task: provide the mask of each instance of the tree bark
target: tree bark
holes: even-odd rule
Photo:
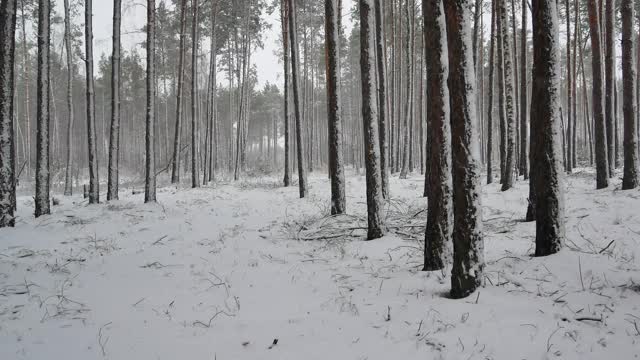
[[[449,80],[452,139],[452,173],[454,226],[453,227],[453,261],[451,298],[462,298],[468,296],[480,286],[483,278],[484,261],[480,195],[481,191],[480,178],[478,130],[476,119],[476,90],[470,25],[471,19],[471,0],[444,0],[444,6],[446,15],[449,56]]]
[[[536,104],[531,111],[531,136],[536,139],[532,143],[531,154],[532,168],[536,170],[531,173],[531,182],[535,184],[536,228],[536,256],[544,256],[556,253],[561,249],[564,238],[564,199],[561,182],[562,178],[561,165],[562,151],[560,142],[561,130],[560,126],[561,108],[559,24],[556,1],[552,0],[533,0],[532,5],[534,60],[532,97],[532,104]]]
[[[92,0],[85,0],[85,37],[86,57],[85,61],[86,69],[86,103],[87,125],[88,154],[89,174],[89,204],[95,204],[99,203],[99,186],[96,130],[95,119],[95,100],[94,77],[93,42],[93,32],[92,21],[93,17],[92,10]]]
[[[187,0],[181,0],[180,11],[180,30],[178,76],[177,85],[176,116],[174,138],[174,144],[172,166],[172,183],[176,184],[180,182],[180,163],[181,159],[180,155],[181,151],[181,131],[183,107],[184,83],[185,68],[186,48],[186,29],[187,25],[186,20],[187,4]]]
[[[523,174],[525,180],[529,179],[528,148],[528,115],[527,78],[528,74],[527,57],[527,11],[528,5],[527,0],[522,0],[521,34],[520,77],[520,154],[520,173]]]
[[[155,153],[154,143],[155,137],[154,131],[155,125],[155,74],[155,39],[156,35],[155,12],[155,0],[147,0],[147,23],[146,60],[147,64],[146,75],[146,122],[145,145],[146,154],[145,159],[145,203],[156,202],[156,184]]]
[[[502,49],[501,54],[503,62],[504,84],[502,84],[504,92],[504,103],[506,139],[505,160],[505,167],[501,190],[506,191],[513,188],[515,164],[515,124],[516,120],[515,115],[515,103],[514,68],[513,57],[511,51],[510,33],[508,27],[508,13],[506,4],[506,0],[499,0],[498,5],[499,27],[501,34],[501,43]]]
[[[375,43],[375,32],[374,0],[359,0],[360,8],[360,34],[361,48],[360,59],[362,94],[362,107],[366,176],[367,207],[368,213],[368,229],[367,240],[378,239],[384,235],[382,209],[382,185],[380,165],[380,149],[378,131],[378,110],[376,104],[376,88],[375,84],[376,74]]]
[[[603,109],[603,100],[602,62],[601,39],[597,0],[588,0],[589,23],[592,48],[592,82],[593,114],[595,126],[594,136],[595,136],[596,171],[597,189],[607,188],[609,184],[609,177],[610,171],[608,163],[607,132],[607,126]]]
[[[493,181],[493,131],[494,89],[494,74],[496,66],[495,61],[496,24],[496,2],[492,0],[491,21],[491,32],[489,56],[489,76],[487,108],[487,147],[486,151],[487,173],[487,184],[491,184]]]
[[[108,185],[107,200],[118,200],[119,180],[120,126],[120,103],[121,43],[121,0],[114,0],[113,25],[113,31],[112,56],[111,61],[112,65],[111,82],[111,114],[110,137],[109,154],[108,177]]]
[[[192,72],[191,76],[192,80],[191,95],[191,142],[192,162],[191,166],[192,174],[192,188],[196,188],[200,186],[199,177],[199,145],[200,141],[199,136],[198,101],[198,75],[197,71],[198,63],[198,27],[199,23],[198,16],[198,0],[192,0]]]
[[[15,227],[15,206],[16,192],[14,127],[13,118],[14,112],[15,38],[17,15],[17,0],[1,0],[0,5],[0,130],[0,227]]]
[[[383,198],[389,198],[389,171],[387,155],[388,151],[387,131],[389,119],[388,112],[388,107],[386,65],[386,56],[385,45],[384,26],[383,5],[380,0],[375,0],[376,36],[376,43],[378,82],[379,125],[380,150],[380,160]]]
[[[338,25],[338,19],[341,15],[338,7],[337,0],[325,0],[325,21],[326,43],[326,62],[327,98],[328,106],[329,166],[329,171],[331,178],[331,215],[342,214],[346,212],[346,203],[342,135],[341,102],[340,85],[339,87],[340,78],[339,61],[340,37]]]
[[[281,15],[283,47],[284,82],[284,110],[283,114],[284,130],[284,177],[283,182],[285,187],[290,186],[291,182],[290,157],[290,136],[289,105],[290,101],[289,86],[290,67],[289,62],[290,51],[289,47],[288,0],[281,0]]]
[[[305,160],[304,143],[302,131],[302,122],[299,85],[300,84],[299,55],[297,39],[297,25],[295,0],[288,0],[289,26],[289,34],[291,51],[292,73],[293,96],[294,100],[294,108],[296,132],[299,187],[300,198],[305,198],[308,194],[307,178],[305,166]]]
[[[601,0],[606,2],[605,9],[605,25],[604,37],[605,47],[605,68],[604,72],[605,76],[605,112],[606,134],[606,146],[608,165],[609,177],[613,177],[615,172],[615,142],[614,138],[615,134],[615,103],[614,99],[615,85],[615,46],[614,42],[615,34],[615,13],[614,15],[615,5],[614,0]]]
[[[49,109],[50,89],[49,85],[50,77],[50,37],[51,33],[50,24],[50,19],[51,11],[50,0],[39,0],[38,41],[37,95],[37,130],[36,177],[35,216],[38,217],[50,214],[50,181],[49,136],[50,116]]]
[[[447,37],[444,10],[442,0],[423,0],[424,30],[425,46],[424,50],[427,70],[427,120],[430,133],[428,171],[429,188],[427,225],[425,235],[424,271],[430,271],[444,269],[451,256],[451,229],[452,212],[451,193],[452,189],[451,176],[451,133],[449,99],[449,90],[447,86],[448,69],[448,58]]]
[[[637,106],[635,99],[636,93],[636,64],[634,54],[634,45],[635,41],[634,30],[634,1],[630,0],[621,0],[622,27],[622,60],[623,82],[623,105],[624,127],[624,172],[622,186],[623,191],[638,187],[638,145],[636,116]]]
[[[72,176],[71,172],[72,168],[73,134],[74,112],[73,99],[73,77],[74,67],[72,49],[70,8],[69,5],[69,0],[64,0],[65,22],[65,45],[67,68],[67,109],[68,113],[67,134],[66,164],[65,167],[65,183],[64,196],[71,196],[73,191]]]

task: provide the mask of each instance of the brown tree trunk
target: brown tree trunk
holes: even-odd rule
[[[637,127],[636,117],[637,105],[635,101],[636,91],[636,65],[634,57],[634,2],[631,0],[621,0],[622,26],[622,60],[623,82],[623,104],[624,126],[624,173],[622,185],[623,190],[635,189],[638,185],[638,150]]]

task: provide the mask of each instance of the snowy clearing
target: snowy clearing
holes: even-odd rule
[[[594,191],[593,174],[583,171],[567,179],[567,249],[549,258],[532,258],[535,223],[523,223],[529,184],[520,180],[514,190],[501,194],[498,184],[483,187],[486,275],[485,286],[465,300],[448,300],[449,273],[421,273],[422,244],[411,237],[424,230],[413,225],[426,223],[426,199],[420,197],[424,179],[416,174],[408,180],[392,179],[393,200],[388,211],[406,215],[406,227],[377,241],[365,242],[357,227],[365,213],[364,176],[347,177],[348,212],[355,215],[350,237],[318,235],[314,228],[328,222],[349,223],[344,219],[328,219],[329,185],[325,175],[310,176],[311,197],[299,201],[297,187],[282,188],[274,177],[193,190],[164,187],[158,191],[159,205],[143,205],[143,194],[120,193],[123,200],[89,207],[80,195],[69,198],[56,196],[62,203],[53,207],[53,215],[33,219],[33,198],[20,196],[17,228],[0,230],[0,359],[425,359],[605,359],[632,359],[640,357],[640,191],[619,191],[619,180],[609,190]]]

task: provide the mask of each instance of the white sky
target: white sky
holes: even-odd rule
[[[263,86],[266,82],[278,84],[282,81],[282,66],[274,52],[280,47],[279,36],[281,31],[279,9],[266,19],[273,27],[264,34],[264,49],[259,49],[252,57],[252,61],[257,65],[259,86]],[[123,0],[122,33],[123,48],[128,50],[143,42],[146,34],[139,32],[146,21],[146,5],[143,0]],[[112,37],[112,25],[113,5],[112,1],[106,0],[93,1],[94,25],[94,48],[96,62],[103,53],[109,55],[111,51]],[[343,14],[345,26],[350,27],[348,10],[352,7],[352,0],[343,0]],[[62,1],[57,1],[58,14],[64,14]],[[74,20],[78,22],[83,22],[84,10],[80,9],[80,18]],[[61,36],[58,41],[62,40]]]

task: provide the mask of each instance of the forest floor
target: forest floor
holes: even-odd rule
[[[33,198],[20,196],[17,228],[0,230],[0,359],[207,359],[228,360],[251,359],[595,359],[632,359],[640,357],[640,191],[619,191],[619,179],[608,190],[594,191],[594,175],[586,170],[566,178],[566,212],[567,248],[555,256],[533,259],[534,223],[523,223],[529,184],[520,180],[514,190],[501,194],[498,184],[483,187],[486,285],[467,299],[449,300],[450,272],[422,273],[421,235],[426,217],[426,199],[421,198],[423,179],[417,174],[406,180],[392,179],[393,200],[387,204],[388,219],[395,232],[377,241],[363,242],[365,177],[351,173],[347,185],[349,217],[328,218],[329,184],[326,175],[311,175],[311,196],[300,201],[296,187],[282,188],[274,177],[194,189],[159,188],[159,204],[143,205],[143,194],[132,195],[131,189],[121,191],[122,200],[90,207],[80,196],[56,197],[61,203],[53,208],[54,215],[33,219]]]

